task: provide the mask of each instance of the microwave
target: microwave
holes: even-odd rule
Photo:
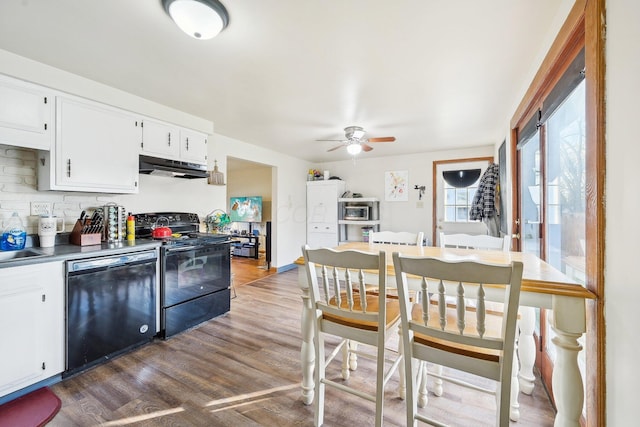
[[[359,206],[344,206],[344,220],[357,220],[368,221],[370,217],[369,206],[363,206],[361,205]]]

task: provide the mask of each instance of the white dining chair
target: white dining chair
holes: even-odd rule
[[[423,246],[424,233],[422,232],[414,233],[406,232],[379,231],[381,232],[369,232],[369,240],[371,243],[392,244],[414,245]]]
[[[494,394],[496,398],[496,424],[502,427],[509,426],[512,372],[514,368],[514,342],[522,273],[522,263],[516,262],[506,265],[492,265],[470,261],[449,261],[426,257],[406,257],[394,252],[393,259],[400,302],[403,351],[405,359],[407,426],[414,426],[417,419],[437,426],[442,424],[418,412],[418,378],[426,379],[425,361],[490,379],[498,383],[495,389],[486,388],[450,375],[432,373],[440,379],[479,391]],[[496,334],[489,334],[496,326],[486,327],[485,294],[491,294],[491,298],[501,297],[504,305],[504,313]],[[407,275],[418,281],[421,295],[426,295],[430,293],[437,295],[437,305],[432,304],[429,298],[422,298],[415,304],[410,302]],[[447,309],[446,295],[453,296],[457,299],[457,310]],[[472,295],[476,302],[474,312],[465,309],[465,299]]]
[[[486,235],[454,234],[446,234],[441,231],[439,235],[440,247],[444,248],[448,247],[472,249],[483,250],[490,250],[509,251],[510,247],[510,237],[506,235],[502,237],[498,237]]]
[[[375,284],[384,288],[386,284],[386,256],[384,251],[375,254],[352,250],[338,252],[329,248],[311,249],[305,246],[302,250],[304,258],[310,293],[311,303],[316,312],[313,323],[314,331],[315,363],[314,367],[315,395],[315,426],[323,425],[325,400],[325,387],[329,386],[375,403],[375,425],[379,427],[383,425],[384,387],[392,375],[401,365],[402,356],[398,350],[387,362],[386,354],[392,351],[385,348],[385,344],[392,335],[389,331],[396,331],[400,321],[398,299],[388,298],[385,292],[370,293],[366,292],[366,284]],[[342,351],[342,379],[347,380],[355,366],[349,364],[352,352],[364,357],[370,357],[376,360],[376,385],[374,394],[331,379],[327,375],[327,366]],[[325,335],[333,335],[341,338],[339,345],[327,356],[325,356]],[[356,343],[364,344],[372,347],[375,351],[366,352],[359,349]],[[352,410],[347,405],[344,410]],[[401,368],[402,380],[404,373]],[[390,367],[386,369],[388,362]]]

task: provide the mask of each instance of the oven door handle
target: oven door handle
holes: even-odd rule
[[[95,271],[118,267],[126,265],[155,262],[157,258],[155,252],[141,252],[143,253],[128,254],[83,260],[71,261],[67,262],[67,268],[70,275],[79,274],[89,271]]]
[[[167,255],[172,253],[189,251],[196,250],[212,248],[222,243],[230,243],[230,241],[226,241],[222,242],[219,242],[207,244],[191,245],[182,246],[178,247],[166,248],[165,250]]]

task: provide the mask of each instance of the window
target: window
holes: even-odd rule
[[[479,183],[479,179],[467,187],[460,188],[456,188],[445,181],[444,183],[445,199],[444,203],[445,213],[445,221],[452,222],[470,222],[469,217],[469,213],[473,200],[475,194],[478,188]]]

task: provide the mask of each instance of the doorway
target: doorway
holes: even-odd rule
[[[235,236],[232,244],[235,253],[232,259],[232,269],[253,270],[270,270],[272,261],[271,256],[273,230],[271,221],[273,217],[272,206],[275,168],[273,166],[234,157],[227,157],[227,209],[233,221],[229,224],[229,233]],[[231,211],[235,208],[231,204],[231,200],[237,201],[244,198],[249,199],[253,202],[260,200],[260,217],[255,221],[248,222],[243,220],[235,221]]]
[[[480,178],[488,166],[493,161],[493,157],[477,157],[479,158],[457,159],[438,161],[433,161],[433,193],[434,197],[433,204],[433,228],[432,241],[434,246],[439,246],[439,232],[450,234],[455,233],[478,234],[486,234],[486,227],[482,222],[469,220],[469,210]],[[477,179],[465,183],[464,174],[468,171],[479,171]],[[458,183],[452,184],[446,181],[444,177],[447,173],[452,173],[458,177],[462,176]]]

